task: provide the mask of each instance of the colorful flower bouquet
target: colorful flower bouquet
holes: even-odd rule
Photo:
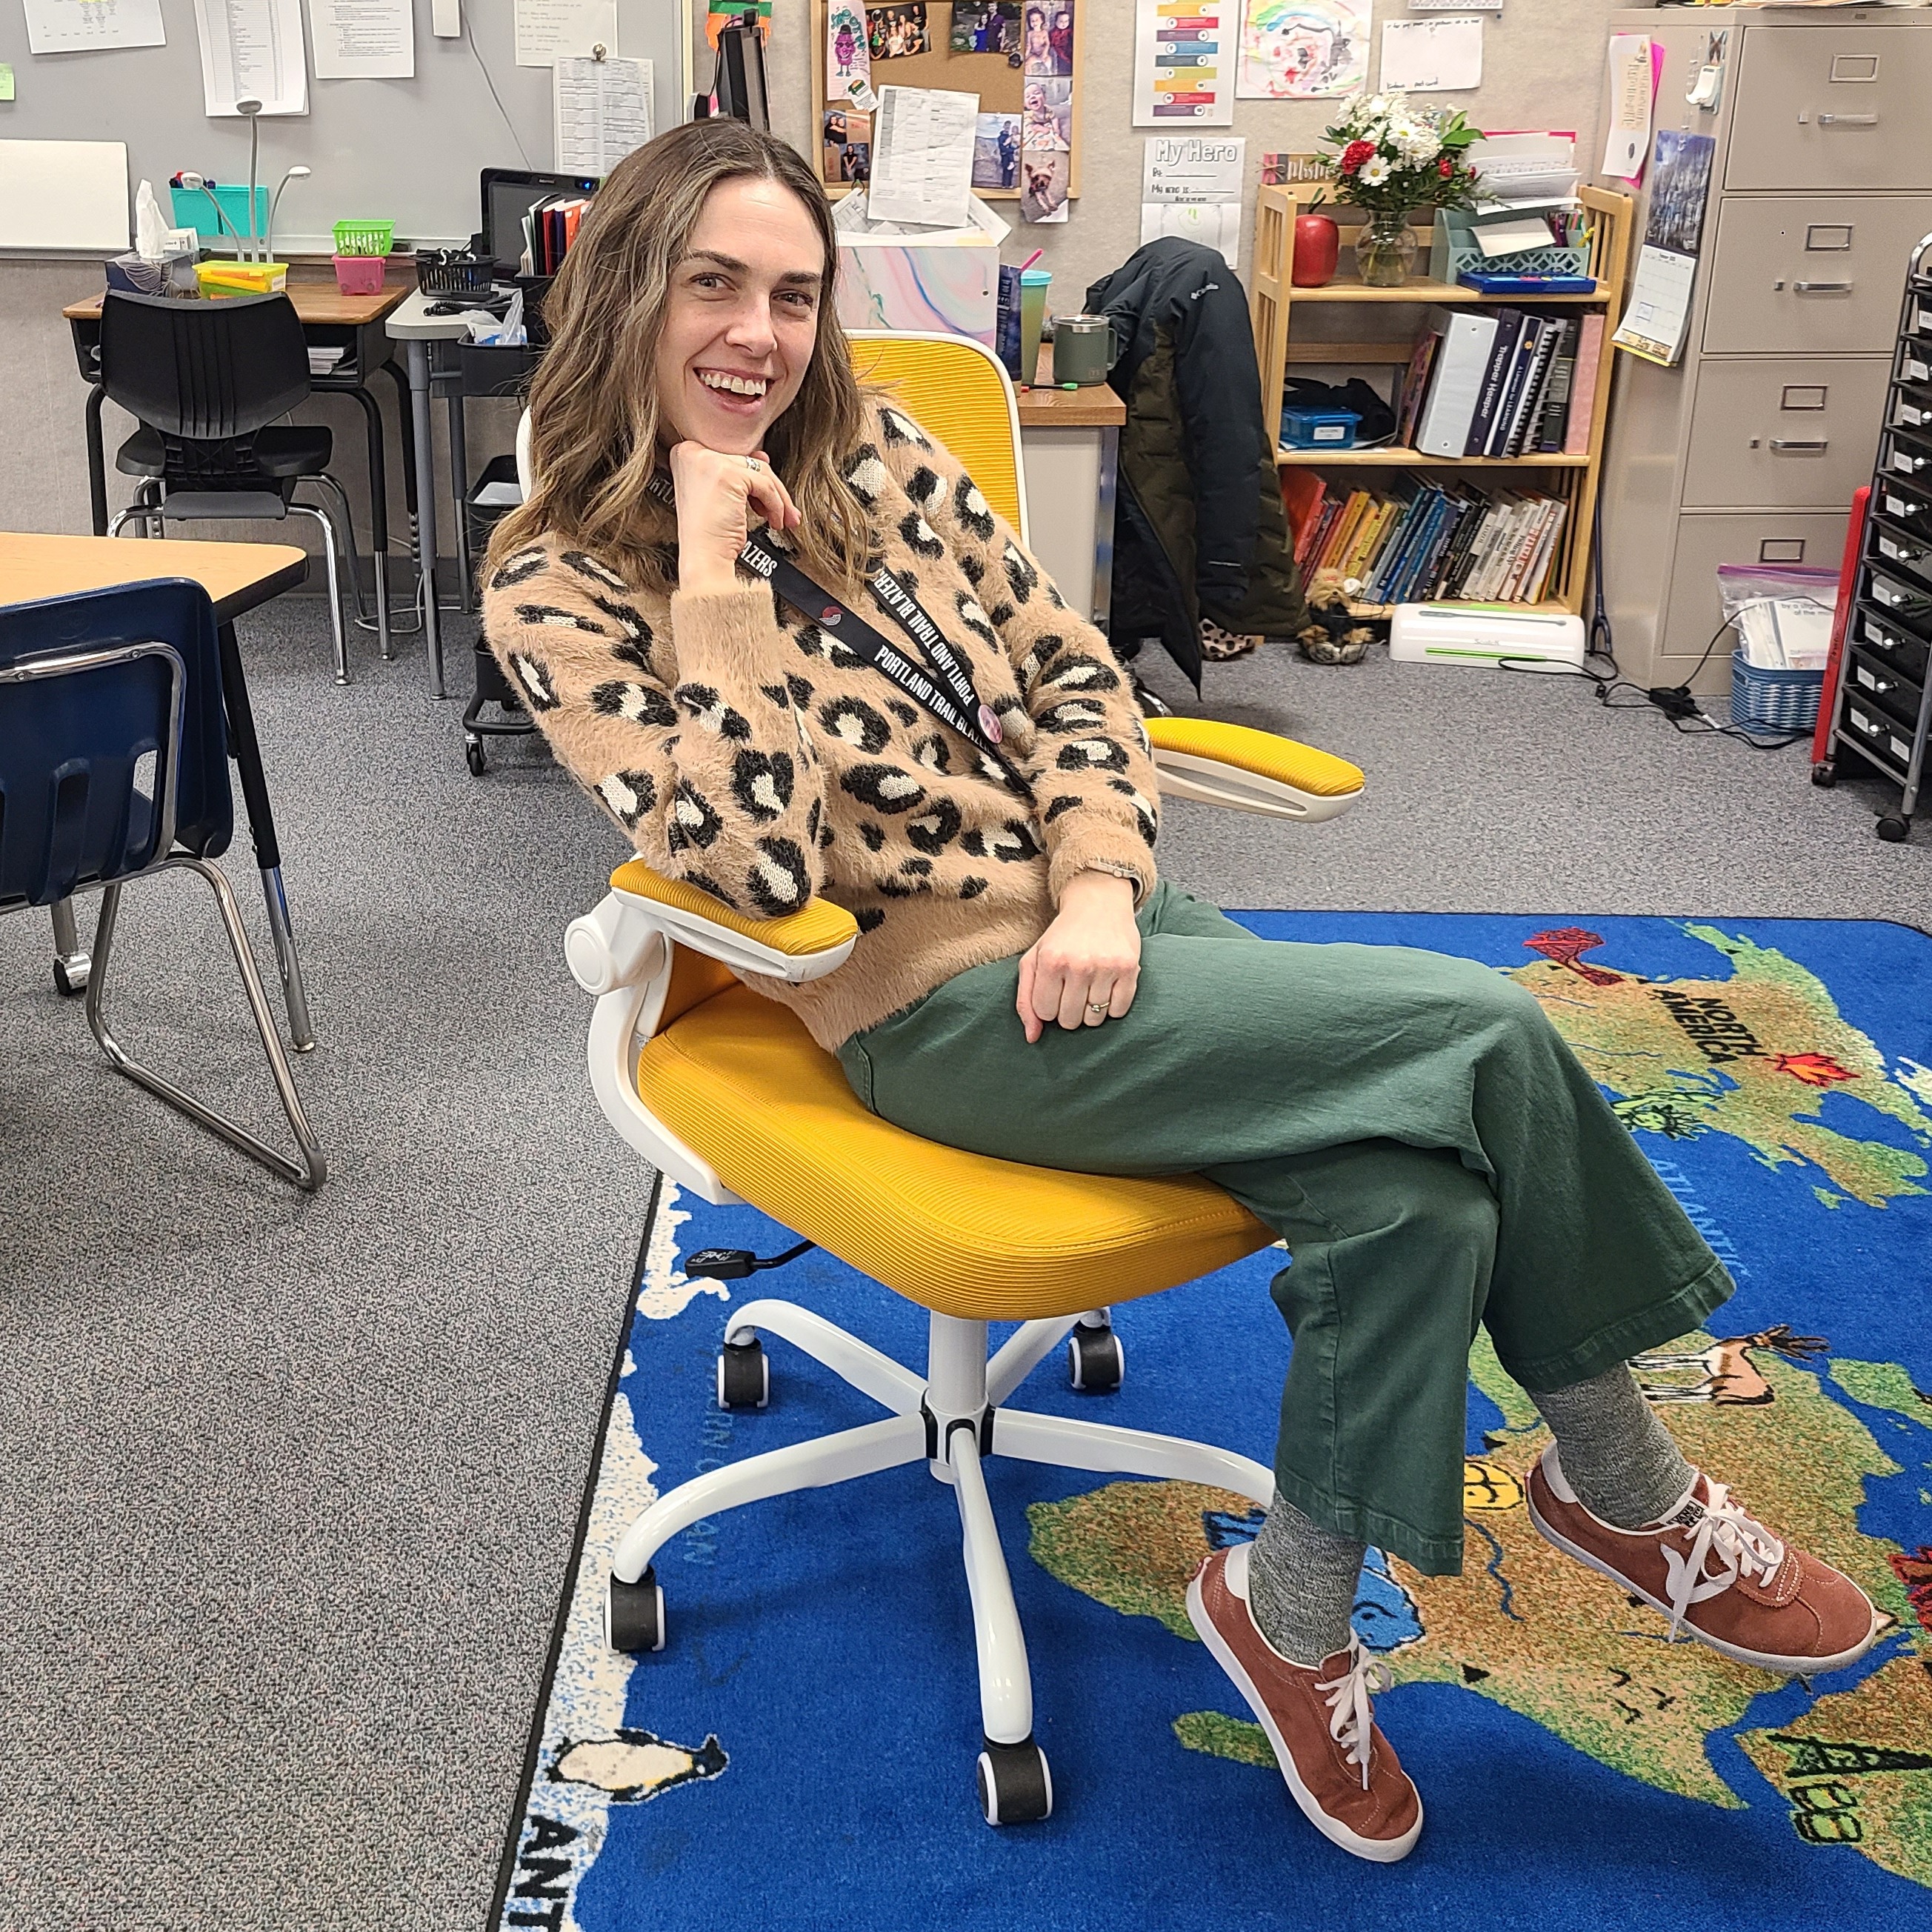
[[[1352,98],[1323,138],[1336,152],[1322,157],[1338,199],[1366,210],[1370,218],[1355,244],[1358,266],[1364,285],[1396,286],[1407,279],[1417,246],[1406,217],[1415,208],[1472,208],[1484,197],[1480,179],[1466,159],[1466,150],[1484,136],[1458,110],[1426,106],[1404,97],[1378,94]]]

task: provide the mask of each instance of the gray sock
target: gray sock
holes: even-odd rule
[[[1554,1436],[1563,1474],[1584,1507],[1616,1527],[1629,1531],[1659,1522],[1681,1501],[1691,1486],[1696,1473],[1623,1364],[1600,1375],[1558,1390],[1532,1394],[1532,1399]]]
[[[1277,1493],[1251,1550],[1249,1568],[1249,1600],[1257,1626],[1274,1648],[1292,1662],[1311,1668],[1349,1644],[1350,1619],[1366,1546],[1361,1541],[1336,1534],[1316,1524]]]

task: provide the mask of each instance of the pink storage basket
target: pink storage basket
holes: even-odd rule
[[[366,295],[380,292],[384,286],[387,258],[381,256],[350,256],[338,254],[333,259],[339,289],[344,295]]]

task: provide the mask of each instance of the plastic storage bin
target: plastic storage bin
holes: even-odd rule
[[[1342,449],[1353,448],[1361,418],[1358,412],[1344,410],[1318,410],[1288,408],[1283,410],[1281,422],[1281,442],[1287,448],[1298,449]]]
[[[1748,664],[1740,650],[1733,653],[1732,664],[1731,722],[1752,730],[1778,734],[1811,731],[1815,725],[1824,682],[1825,670],[1767,668]]]
[[[380,292],[385,285],[386,257],[337,254],[333,257],[335,274],[340,291],[345,295],[366,295]]]
[[[333,224],[334,252],[339,256],[347,257],[387,256],[393,245],[394,223],[344,220]]]

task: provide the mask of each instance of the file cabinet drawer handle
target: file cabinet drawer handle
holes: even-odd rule
[[[1828,447],[1828,438],[1804,439],[1786,439],[1773,437],[1769,440],[1769,447],[1773,452],[1814,454],[1824,452]]]
[[[1849,292],[1853,289],[1853,282],[1849,279],[1840,280],[1796,280],[1792,285],[1795,291],[1800,293],[1817,292]]]
[[[1875,112],[1857,115],[1820,112],[1816,118],[1820,126],[1876,126],[1880,116]]]

